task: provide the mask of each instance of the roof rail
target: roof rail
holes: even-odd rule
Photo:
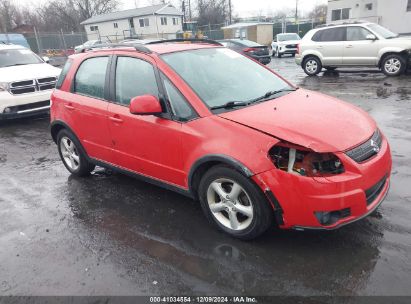
[[[186,39],[180,38],[182,39],[171,39],[154,41],[146,43],[145,45],[156,44],[164,43],[177,42],[182,42],[201,43],[205,43],[214,45],[223,46],[222,44],[214,40],[207,39],[203,39],[195,38]]]
[[[352,21],[337,23],[322,24],[315,27],[317,28],[321,28],[335,26],[347,25],[354,24],[359,24],[368,23],[367,21],[359,20],[354,20]]]
[[[142,44],[137,43],[135,44],[130,43],[126,44],[112,43],[109,44],[103,44],[95,45],[91,47],[82,48],[76,53],[84,53],[85,51],[97,49],[114,48],[123,48],[132,47],[137,51],[143,53],[149,54],[153,52],[148,48],[146,47]]]

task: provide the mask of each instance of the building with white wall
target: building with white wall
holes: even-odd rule
[[[328,0],[327,23],[334,23],[347,22],[357,20],[362,20],[377,23],[389,29],[394,32],[401,34],[411,34],[411,0]]]
[[[152,6],[145,7],[110,13],[91,17],[81,23],[84,27],[89,40],[100,39],[105,39],[107,38],[113,42],[131,37],[146,38],[175,38],[177,32],[182,31],[182,19],[183,13],[170,4],[161,4]]]

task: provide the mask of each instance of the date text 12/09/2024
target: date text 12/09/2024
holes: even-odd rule
[[[154,297],[150,297],[150,303],[258,303],[258,301],[255,297],[237,296],[228,297],[224,296],[193,296],[195,297],[187,296],[158,296]]]

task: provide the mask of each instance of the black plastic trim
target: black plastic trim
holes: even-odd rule
[[[265,193],[270,202],[274,205],[275,209],[274,210],[274,216],[276,220],[277,224],[282,225],[284,224],[283,213],[284,213],[282,208],[279,202],[274,195],[271,190],[267,189],[266,191],[265,189]]]
[[[198,168],[202,165],[208,162],[220,162],[231,166],[247,177],[253,176],[254,175],[250,169],[237,160],[229,156],[221,154],[211,154],[202,157],[195,162],[192,166],[190,170],[188,178],[188,183],[191,194],[196,192],[194,188],[193,181],[194,175]]]
[[[111,170],[137,179],[163,188],[169,190],[176,192],[185,196],[193,199],[194,198],[190,191],[180,187],[164,182],[164,181],[153,178],[122,168],[109,163],[104,162],[93,158],[89,158],[89,161],[94,164],[101,167],[107,168]]]

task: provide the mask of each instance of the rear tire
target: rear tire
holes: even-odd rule
[[[87,158],[82,148],[80,143],[74,135],[73,133],[68,130],[64,129],[58,133],[57,138],[57,144],[60,157],[64,165],[68,171],[72,174],[76,176],[82,177],[87,176],[94,170],[95,166],[87,160]]]
[[[388,55],[383,58],[381,64],[381,68],[384,74],[388,76],[398,76],[402,74],[405,71],[406,67],[406,61],[401,55],[397,54],[390,54],[392,55]]]
[[[251,180],[237,171],[225,166],[215,166],[208,170],[201,179],[198,192],[201,205],[204,213],[208,220],[220,230],[223,231],[233,237],[245,240],[253,239],[265,232],[271,225],[274,225],[273,215],[273,211],[271,206],[262,192]]]
[[[309,76],[313,76],[318,74],[321,72],[322,68],[322,64],[319,58],[314,56],[310,56],[304,60],[303,65],[304,72]]]

